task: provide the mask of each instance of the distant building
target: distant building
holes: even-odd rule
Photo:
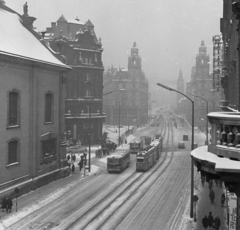
[[[185,113],[183,103],[182,99],[183,100],[185,100],[185,97],[182,95],[178,93],[177,96],[177,103],[176,101],[177,107],[176,112],[179,114],[183,114]],[[185,90],[184,84],[184,80],[182,74],[182,69],[181,71],[180,69],[179,74],[177,82],[177,91],[178,91],[184,94],[184,88]]]
[[[1,135],[0,142],[0,198],[14,192],[14,188],[18,187],[21,194],[63,176],[69,175],[66,158],[66,144],[64,134],[64,112],[65,108],[64,97],[66,74],[71,68],[59,61],[50,51],[39,35],[33,28],[33,23],[36,18],[29,16],[28,11],[27,2],[24,6],[24,14],[20,15],[0,2],[0,17],[1,23],[0,28],[1,32],[0,41],[0,98],[1,102],[0,119],[0,131]]]
[[[191,75],[191,80],[189,83],[188,90],[189,96],[194,102],[194,116],[195,120],[194,124],[201,129],[204,130],[206,126],[206,101],[202,100],[200,96],[208,101],[208,112],[219,111],[220,109],[220,103],[221,97],[220,92],[213,91],[213,81],[212,76],[213,75],[209,74],[210,68],[209,56],[207,53],[207,48],[203,40],[199,48],[199,52],[196,57],[196,65],[192,68]],[[194,97],[190,94],[195,94],[199,97]]]
[[[104,70],[102,60],[102,50],[101,38],[97,39],[94,30],[94,26],[89,19],[86,23],[83,23],[77,18],[73,20],[66,20],[64,16],[62,15],[57,22],[51,22],[51,28],[46,29],[45,39],[49,44],[53,50],[60,53],[65,63],[72,67],[73,70],[69,73],[67,80],[67,91],[65,96],[66,104],[65,118],[66,120],[66,131],[67,139],[79,139],[83,145],[89,144],[89,132],[91,139],[91,144],[96,144],[101,142],[102,136],[102,125],[105,118],[105,115],[102,110],[103,74]]]
[[[113,93],[104,97],[104,109],[106,113],[106,123],[117,126],[120,122],[120,125],[138,125],[145,124],[148,120],[148,114],[149,92],[148,81],[141,67],[141,59],[138,48],[136,47],[136,43],[135,41],[131,50],[131,54],[128,58],[128,69],[118,68],[120,69],[111,68],[107,70],[104,74],[104,91],[106,92],[113,91]]]

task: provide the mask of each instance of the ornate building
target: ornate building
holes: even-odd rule
[[[53,180],[69,174],[66,158],[66,143],[64,135],[64,119],[65,102],[64,98],[66,73],[72,69],[59,61],[50,51],[41,37],[33,28],[33,22],[37,19],[28,15],[28,9],[27,2],[24,6],[24,14],[20,15],[0,2],[0,19],[3,23],[0,26],[2,33],[0,37],[0,98],[1,102],[0,119],[0,130],[1,134],[0,145],[0,199],[4,196],[13,195],[15,187],[19,187],[21,194],[48,183]],[[9,39],[9,33],[12,34],[21,39]]]
[[[56,22],[52,22],[51,27],[46,29],[45,39],[49,44],[53,50],[60,53],[65,63],[72,67],[72,70],[68,76],[67,81],[67,91],[65,97],[66,105],[65,118],[67,139],[79,139],[84,145],[89,144],[89,137],[92,144],[100,143],[102,136],[102,125],[105,118],[105,115],[102,110],[103,71],[104,71],[102,60],[102,50],[101,38],[97,39],[94,30],[94,26],[89,19],[86,23],[82,23],[77,19],[67,21],[63,15]]]
[[[121,125],[138,125],[145,124],[148,120],[148,107],[149,101],[148,82],[143,71],[141,67],[141,58],[139,52],[135,41],[131,50],[131,54],[128,58],[128,69],[114,69],[113,67],[107,70],[104,75],[104,91],[113,91],[113,94],[109,95],[104,98],[104,108],[107,116],[106,121],[107,124],[116,125],[120,124]]]

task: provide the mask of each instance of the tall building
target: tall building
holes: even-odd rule
[[[78,18],[67,21],[63,15],[56,22],[51,22],[51,28],[46,29],[45,39],[49,44],[53,50],[61,54],[62,60],[67,64],[72,67],[72,71],[69,74],[67,80],[67,91],[65,96],[66,106],[65,116],[66,126],[66,133],[67,139],[79,139],[83,145],[89,144],[89,137],[92,145],[93,144],[101,143],[102,135],[102,125],[105,118],[102,108],[103,72],[102,54],[103,50],[102,48],[101,39],[97,39],[96,35],[94,31],[94,25],[89,20],[83,24]]]
[[[0,198],[14,192],[14,188],[18,187],[21,194],[29,191],[60,177],[69,175],[69,171],[66,159],[66,144],[64,134],[64,117],[65,103],[64,98],[66,75],[71,68],[59,61],[51,52],[39,35],[33,28],[33,23],[36,18],[29,16],[27,2],[24,6],[24,12],[22,16],[9,8],[1,1],[0,6],[1,33],[0,40],[0,98],[1,102],[0,119],[0,130],[1,134],[0,143]],[[14,34],[14,38],[8,36]]]
[[[239,36],[240,18],[240,1],[235,1],[223,0],[223,16],[220,20],[220,30],[222,34],[213,36],[214,50],[217,55],[214,55],[213,62],[214,63],[213,68],[215,71],[213,75],[213,85],[217,91],[223,94],[222,96],[221,107],[223,111],[219,112],[212,112],[208,114],[208,120],[210,123],[211,130],[208,145],[199,147],[191,152],[191,155],[198,170],[207,181],[214,179],[223,181],[227,190],[231,193],[235,193],[237,197],[236,204],[236,216],[229,221],[229,226],[232,226],[236,229],[240,229],[240,214],[239,210],[240,204],[240,183],[239,179],[240,175],[240,156],[239,152],[240,142],[240,112],[239,114],[240,102],[239,98],[240,86],[239,78],[240,56],[239,48],[240,40]],[[227,216],[231,216],[228,212]]]
[[[119,68],[119,70],[112,67],[107,70],[104,74],[104,92],[113,91],[113,93],[109,96],[104,97],[104,108],[107,116],[106,123],[113,125],[133,125],[138,125],[145,124],[148,119],[148,107],[149,99],[148,82],[143,71],[141,67],[141,58],[135,41],[131,50],[131,54],[128,58],[128,69]]]

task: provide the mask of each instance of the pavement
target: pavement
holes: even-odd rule
[[[81,153],[75,152],[74,153],[76,156],[76,161],[72,162],[75,166],[75,171],[71,172],[70,176],[54,181],[46,185],[28,193],[21,196],[16,199],[13,199],[13,205],[12,212],[7,214],[8,213],[0,211],[0,230],[6,229],[6,227],[27,215],[37,210],[43,206],[62,196],[70,191],[74,187],[84,183],[92,178],[101,172],[104,168],[107,161],[107,156],[105,156],[100,159],[95,157],[95,151],[100,145],[91,146],[91,168],[90,172],[82,170],[81,173],[77,164],[79,162]],[[128,149],[130,141],[136,137],[132,134],[127,137],[127,144],[120,145],[114,152],[109,152],[111,154],[122,149]],[[109,135],[111,138],[111,131]],[[87,161],[89,158],[87,154]],[[99,161],[101,165],[100,168]]]

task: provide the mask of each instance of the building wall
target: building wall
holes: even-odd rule
[[[1,134],[0,145],[0,174],[0,198],[2,194],[1,190],[6,189],[19,183],[26,181],[31,178],[36,178],[42,174],[42,178],[49,177],[41,182],[42,185],[53,179],[50,174],[59,170],[59,174],[52,177],[56,178],[62,177],[61,170],[65,168],[68,172],[67,167],[65,146],[60,144],[64,141],[64,119],[60,112],[64,113],[64,101],[62,88],[63,84],[62,77],[62,72],[58,69],[51,69],[47,66],[38,67],[29,62],[18,64],[18,61],[14,62],[11,58],[0,61],[0,70],[1,74],[0,83],[0,97],[2,107],[0,111],[0,130]],[[7,127],[8,101],[8,92],[14,89],[20,93],[20,105],[19,109],[20,115],[20,127]],[[13,138],[17,138],[19,142],[19,162],[8,165],[7,151],[8,141]],[[45,93],[49,91],[54,95],[53,110],[53,123],[46,124],[44,121],[45,117]],[[56,147],[55,155],[47,157],[43,155],[42,144],[45,138],[51,138],[54,136],[56,139]],[[27,190],[31,189],[33,185],[28,185]]]
[[[19,65],[11,65],[10,63],[2,62],[0,64],[0,71],[1,75],[0,80],[0,97],[1,103],[0,118],[0,131],[1,135],[0,142],[0,151],[1,155],[0,164],[0,185],[9,181],[22,177],[27,176],[29,173],[30,164],[29,163],[29,139],[30,135],[29,130],[30,129],[29,122],[30,117],[29,108],[29,94],[30,84],[29,86],[30,78],[30,69]],[[8,109],[7,96],[7,92],[13,89],[16,89],[20,92],[21,102],[20,106],[21,110],[21,119],[20,128],[7,129],[7,113]],[[15,165],[8,167],[6,166],[7,158],[7,142],[12,138],[18,138],[20,141],[20,164]]]

